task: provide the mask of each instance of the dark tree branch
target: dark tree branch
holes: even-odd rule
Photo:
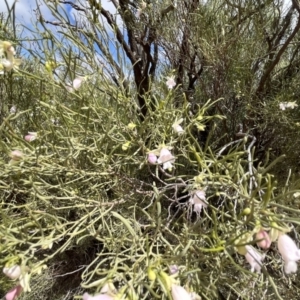
[[[262,93],[265,85],[268,80],[270,77],[271,72],[273,71],[275,67],[278,63],[281,57],[288,46],[300,29],[300,19],[298,16],[298,21],[293,31],[290,35],[286,40],[285,42],[278,52],[274,59],[271,63],[267,65],[267,68],[264,73],[259,82],[258,87],[256,91],[256,95],[258,95]]]

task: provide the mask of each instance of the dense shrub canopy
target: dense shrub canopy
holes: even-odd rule
[[[109,7],[99,0],[45,1],[52,15],[51,20],[45,19],[40,4],[36,8],[36,23],[25,29],[15,21],[15,6],[0,19],[0,53],[1,57],[0,98],[0,152],[0,200],[0,265],[6,276],[0,278],[0,297],[20,284],[22,291],[19,299],[90,299],[101,292],[114,299],[297,299],[299,290],[296,260],[300,260],[298,245],[299,205],[298,129],[299,125],[298,90],[300,7],[298,1],[246,1],[226,0],[138,1],[112,0]]]

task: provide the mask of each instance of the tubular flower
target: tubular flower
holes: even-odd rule
[[[83,298],[83,300],[112,300],[115,298],[111,296],[110,296],[106,294],[100,294],[93,296],[89,295],[88,293],[84,293]]]
[[[37,136],[37,132],[28,132],[28,136],[27,134],[24,138],[27,142],[31,142],[35,140],[36,140]]]
[[[278,241],[278,249],[284,261],[284,269],[286,274],[295,273],[297,270],[297,266],[296,262],[300,259],[300,251],[299,249],[295,243],[288,235],[284,234],[283,234],[279,236]]]
[[[162,148],[160,152],[160,155],[157,161],[158,164],[163,164],[163,169],[166,169],[171,170],[173,167],[172,163],[174,163],[175,159],[173,155],[171,153],[167,148]]]
[[[173,300],[192,300],[192,298],[190,294],[181,286],[174,284],[172,284],[171,291],[171,295],[172,293]]]
[[[21,293],[23,289],[21,285],[18,285],[14,287],[6,293],[5,298],[7,300],[13,300],[17,299],[17,298]]]
[[[272,242],[270,237],[268,233],[266,231],[262,230],[260,230],[260,231],[256,233],[256,240],[258,240],[257,242],[257,246],[265,250],[269,248],[270,247]]]
[[[198,190],[194,192],[189,200],[190,204],[194,205],[194,209],[193,210],[198,213],[200,213],[203,207],[207,207],[207,205],[204,201],[206,200],[206,196],[204,191],[202,190]]]
[[[262,262],[264,258],[264,255],[260,254],[255,248],[249,245],[246,245],[245,247],[247,251],[247,252],[245,255],[246,260],[247,260],[251,267],[251,272],[257,271],[260,274]]]
[[[14,280],[19,278],[21,274],[21,267],[18,265],[14,265],[10,267],[5,267],[3,268],[3,272],[8,278],[9,276],[9,278]]]

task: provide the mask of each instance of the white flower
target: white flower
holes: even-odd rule
[[[174,79],[174,76],[170,76],[172,77],[167,77],[166,85],[167,85],[169,89],[171,89],[176,86],[176,83]]]
[[[298,106],[296,103],[296,101],[292,102],[281,102],[279,105],[279,106],[281,110],[286,110],[284,109],[289,108],[293,109]]]
[[[89,295],[88,293],[84,293],[83,298],[83,300],[113,300],[114,298],[106,294],[100,294],[93,296]]]
[[[74,89],[74,90],[78,90],[79,89],[81,85],[84,80],[84,79],[83,77],[79,77],[74,79],[72,84]]]
[[[183,126],[177,125],[176,126],[172,126],[175,132],[179,135],[184,133],[184,131],[182,127]]]
[[[293,102],[289,102],[287,103],[287,107],[293,109],[298,106],[295,101]]]
[[[14,104],[10,109],[10,113],[13,114],[15,114],[17,110],[16,106]]]
[[[179,135],[183,133],[184,133],[184,131],[181,125],[180,127],[180,123],[181,124],[183,120],[181,117],[181,119],[175,122],[174,123],[172,126],[173,130]]]
[[[1,62],[4,67],[7,71],[9,71],[13,69],[13,62],[7,59],[3,59]]]
[[[287,102],[283,102],[279,104],[279,106],[281,110],[285,110],[287,106],[286,103]]]
[[[14,280],[19,278],[21,274],[21,267],[18,265],[14,265],[10,267],[4,267],[3,269],[3,273],[10,278]]]
[[[245,247],[247,251],[247,252],[245,255],[246,260],[247,260],[251,267],[251,272],[257,271],[260,274],[262,262],[265,256],[265,255],[260,254],[255,248],[249,245],[246,245]]]
[[[194,192],[193,193],[190,199],[189,200],[190,204],[194,205],[194,211],[198,213],[200,213],[203,207],[207,207],[207,205],[204,201],[206,200],[206,196],[204,191],[202,190],[198,190]]]
[[[162,148],[160,152],[160,155],[157,161],[158,164],[163,164],[163,169],[168,169],[168,170],[173,168],[172,162],[173,164],[175,160],[175,159],[173,155],[171,153],[167,148]]]
[[[171,291],[171,295],[172,293],[173,300],[192,300],[192,298],[190,294],[181,286],[173,284],[172,283]]]
[[[285,263],[284,265],[284,269],[287,274],[294,273],[297,271],[297,266],[296,261],[300,260],[300,251],[295,243],[288,235],[284,234],[283,234],[279,236],[278,241],[278,249]]]
[[[5,69],[7,71],[11,71],[13,69],[18,69],[18,68],[22,61],[20,60],[22,59],[16,59],[12,57],[13,58],[7,59],[3,59],[0,61],[1,69],[1,70],[3,74],[3,69]]]
[[[79,89],[83,82],[84,82],[85,78],[86,77],[77,77],[73,80],[72,85],[71,87],[71,85],[67,85],[66,87],[69,92],[73,92]]]

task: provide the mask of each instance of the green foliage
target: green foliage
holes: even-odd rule
[[[127,30],[135,28],[137,35],[147,28],[155,35],[147,41],[155,47],[159,45],[169,55],[158,68],[154,52],[150,62],[146,45],[140,62],[132,59],[130,51],[124,45],[115,23],[98,4],[90,4],[84,19],[91,28],[66,26],[56,35],[43,19],[34,35],[36,46],[27,49],[29,56],[18,70],[4,73],[0,79],[1,104],[0,119],[0,200],[0,266],[20,265],[25,292],[20,299],[80,299],[84,292],[97,293],[108,283],[114,283],[118,299],[172,299],[170,285],[175,282],[204,299],[286,299],[296,299],[299,290],[296,277],[283,277],[282,265],[275,242],[267,253],[260,274],[250,272],[244,256],[245,244],[256,245],[255,235],[261,228],[271,232],[292,232],[297,238],[300,184],[296,170],[281,174],[283,166],[289,169],[295,157],[292,151],[297,130],[297,111],[279,111],[279,102],[295,102],[296,79],[288,81],[292,68],[289,54],[296,51],[291,43],[271,75],[262,82],[269,60],[262,60],[267,50],[261,43],[265,31],[284,18],[276,15],[272,1],[266,1],[257,13],[253,0],[235,6],[229,1],[210,1],[195,8],[179,4],[156,17],[166,6],[163,2],[147,6],[140,19],[134,17],[135,7],[121,1],[120,14]],[[174,157],[173,169],[165,168],[161,162],[151,164],[147,159],[149,153],[159,156],[163,148],[170,150]],[[279,136],[271,145],[276,145],[276,151],[257,152],[258,141]],[[48,4],[54,16],[69,25],[68,14],[55,4]],[[191,201],[196,191],[205,192],[201,212]],[[176,74],[177,87],[173,90],[165,88],[165,75]],[[186,35],[186,45],[177,40],[174,25],[176,21]],[[105,16],[113,30],[109,30],[94,18],[99,14]],[[1,294],[5,293],[12,283],[6,278],[1,278]],[[30,141],[25,137],[30,132],[37,132],[36,139]],[[181,121],[183,133],[179,134],[173,127]],[[167,275],[174,264],[180,271],[173,275]],[[206,68],[194,78],[196,70],[202,63]],[[79,88],[71,87],[73,80],[83,81]],[[270,20],[260,27],[265,14],[270,15]],[[201,55],[193,60],[194,54],[201,50]],[[190,85],[196,77],[198,86]],[[156,76],[150,65],[160,74]],[[251,69],[257,61],[257,70]],[[164,24],[169,24],[163,33]]]

